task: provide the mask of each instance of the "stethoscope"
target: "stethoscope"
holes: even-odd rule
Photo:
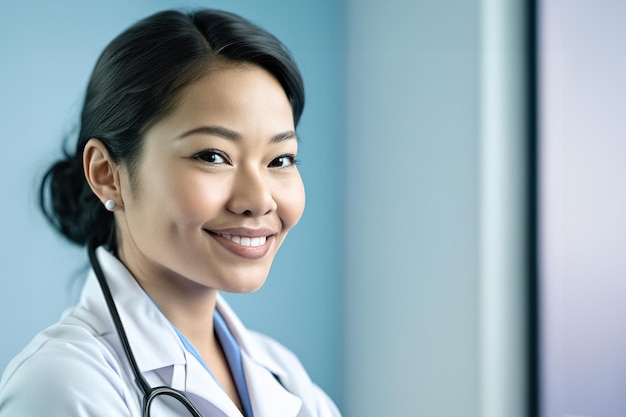
[[[95,252],[95,245],[89,243],[88,250],[89,260],[97,278],[101,288],[110,314],[122,344],[125,354],[134,374],[136,383],[143,393],[142,417],[150,417],[150,408],[153,400],[160,396],[168,396],[173,398],[182,404],[189,412],[194,417],[203,417],[200,413],[183,392],[170,387],[165,386],[151,387],[141,373],[138,367],[123,326],[110,290]]]

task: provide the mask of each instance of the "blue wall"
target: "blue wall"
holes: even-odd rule
[[[222,8],[244,15],[277,35],[291,49],[302,69],[308,93],[306,110],[300,125],[302,173],[307,189],[307,207],[301,223],[292,231],[276,261],[267,285],[255,294],[227,296],[248,327],[268,333],[289,347],[300,357],[314,379],[341,405],[342,399],[341,259],[342,237],[340,221],[343,212],[342,187],[342,149],[343,3],[332,0],[289,2],[274,0],[217,1],[113,0],[105,2],[31,0],[27,2],[4,2],[0,14],[0,135],[3,149],[0,166],[0,189],[2,193],[0,208],[0,330],[3,334],[0,346],[0,370],[41,329],[56,321],[63,309],[75,301],[86,261],[83,251],[69,245],[51,231],[36,208],[36,186],[43,170],[59,153],[62,138],[73,126],[89,74],[101,50],[116,34],[141,17],[164,8],[192,8],[200,6]]]
[[[352,383],[345,386],[346,413],[356,416],[400,416],[479,417],[478,314],[479,122],[479,1],[442,0],[435,2],[396,0],[373,2],[347,0],[347,69],[346,152],[348,156],[346,202],[346,284],[345,299],[346,335],[346,375]]]

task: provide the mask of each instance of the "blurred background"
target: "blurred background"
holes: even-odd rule
[[[520,417],[525,416],[625,416],[626,338],[620,325],[625,312],[626,230],[626,139],[622,113],[626,105],[626,60],[624,50],[626,7],[617,0],[576,0],[358,1],[201,0],[5,1],[0,4],[0,137],[3,149],[0,167],[0,370],[38,331],[55,322],[64,309],[76,301],[87,262],[84,250],[72,246],[53,233],[36,207],[37,184],[46,167],[60,154],[62,140],[73,132],[87,80],[100,52],[113,37],[139,18],[165,8],[215,7],[241,14],[278,36],[291,49],[304,75],[308,102],[299,128],[301,169],[307,190],[307,206],[301,223],[292,231],[276,261],[267,284],[255,294],[226,296],[248,327],[271,335],[297,353],[314,380],[336,401],[346,416]]]

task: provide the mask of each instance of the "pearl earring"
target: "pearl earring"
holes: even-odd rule
[[[116,205],[115,201],[111,199],[108,199],[104,204],[105,208],[109,211],[113,211],[115,209]]]

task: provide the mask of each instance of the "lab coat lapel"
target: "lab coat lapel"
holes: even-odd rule
[[[244,326],[222,297],[218,295],[217,302],[217,307],[241,349],[243,366],[253,411],[255,416],[289,417],[297,417],[302,407],[302,400],[288,391],[280,382],[279,377],[288,373],[278,364],[263,352],[251,337],[249,332]]]
[[[202,415],[213,416],[218,411],[225,416],[243,416],[238,409],[215,379],[193,355],[188,355],[188,359],[186,377],[186,385],[184,388],[189,398],[199,410]]]
[[[246,381],[249,388],[251,404],[255,416],[294,417],[298,415],[302,406],[302,401],[297,397],[287,391],[271,371],[244,353],[242,357]]]
[[[247,383],[250,390],[250,399],[253,411],[255,417],[294,417],[298,416],[302,406],[302,401],[287,391],[279,382],[270,371],[246,355],[242,359]],[[185,386],[176,386],[176,382],[172,386],[177,389],[185,391],[188,398],[200,412],[203,416],[222,417],[241,417],[243,416],[223,390],[210,375],[194,357],[189,356],[189,362],[187,366]]]
[[[168,320],[163,315],[154,305],[150,299],[122,263],[104,249],[98,247],[97,254],[108,283],[134,355],[139,368],[143,373],[178,365],[184,365],[187,361],[185,349]],[[101,319],[101,326],[97,331],[109,339],[114,345],[119,346],[119,339],[106,305],[98,283],[92,271],[88,279],[83,296],[90,305],[86,311],[94,311]],[[173,381],[162,381],[168,384]],[[121,348],[118,352],[123,355]]]

